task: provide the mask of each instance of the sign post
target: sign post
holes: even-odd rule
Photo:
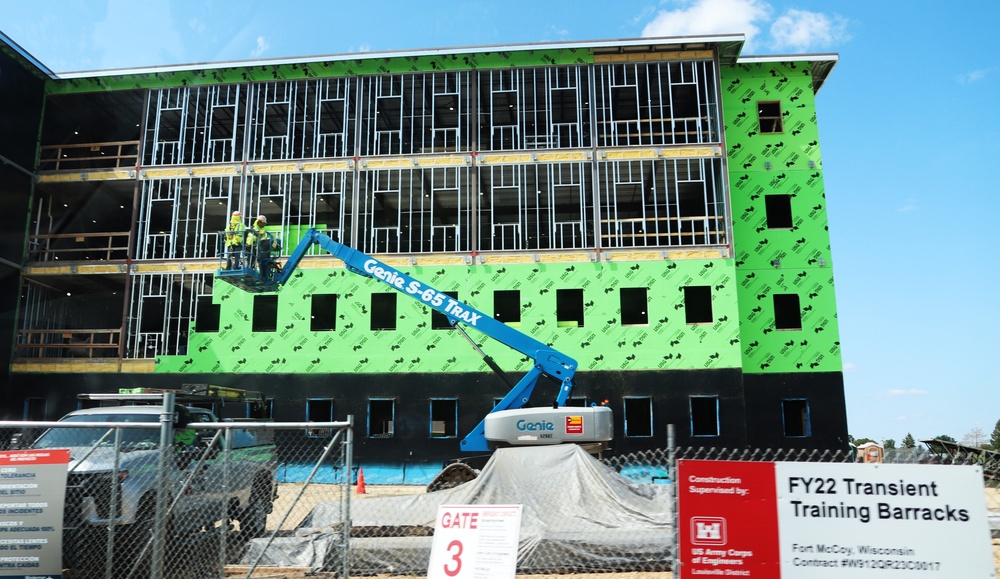
[[[441,505],[438,510],[428,570],[428,579],[470,579],[515,578],[522,505]]]
[[[62,531],[67,468],[70,457],[68,449],[0,451],[0,577],[43,577],[57,579],[62,577]]]
[[[883,578],[889,570],[932,572],[939,577],[991,577],[995,572],[986,509],[981,467],[884,464],[710,461],[678,460],[680,556],[680,577],[729,576],[790,579]]]

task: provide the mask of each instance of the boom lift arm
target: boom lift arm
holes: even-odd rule
[[[217,277],[250,291],[274,290],[288,281],[312,245],[316,244],[345,263],[348,270],[359,275],[375,279],[445,315],[451,325],[460,331],[492,368],[506,380],[504,374],[490,357],[486,356],[458,324],[467,325],[527,356],[533,361],[533,366],[512,388],[494,408],[489,415],[522,409],[529,399],[540,378],[546,376],[561,384],[552,408],[564,407],[573,389],[573,379],[578,365],[576,360],[466,304],[362,252],[336,241],[311,227],[293,251],[280,271],[276,272],[272,280],[261,280],[253,270],[220,270]],[[486,429],[486,417],[461,441],[462,451],[489,451],[490,447]],[[607,411],[603,421],[606,425],[598,439],[610,441],[610,408],[596,407],[590,409],[574,408],[574,411]],[[249,274],[255,278],[248,288],[239,283]],[[563,442],[559,440],[542,443]]]

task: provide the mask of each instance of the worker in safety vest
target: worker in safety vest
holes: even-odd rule
[[[233,211],[225,235],[225,250],[227,258],[227,269],[238,269],[242,267],[243,236],[244,230],[244,224],[242,220],[242,214],[239,210]]]
[[[253,268],[257,266],[259,254],[261,254],[260,242],[269,238],[265,230],[267,219],[262,213],[254,220],[246,238],[246,247],[249,258],[249,263],[248,267]],[[269,257],[270,253],[270,246],[268,245],[266,253],[263,257]]]

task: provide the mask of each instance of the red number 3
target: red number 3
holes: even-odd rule
[[[444,565],[444,571],[447,576],[454,577],[461,571],[462,562],[460,557],[463,550],[463,546],[460,540],[453,540],[448,544],[447,551],[452,552],[451,560],[455,565],[451,569],[449,564]]]

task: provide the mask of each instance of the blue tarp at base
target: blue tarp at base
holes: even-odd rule
[[[428,485],[444,466],[439,464],[375,463],[359,463],[353,465],[350,484],[357,484],[358,471],[363,471],[366,484],[385,485]],[[306,480],[316,466],[309,464],[281,464],[276,473],[277,481],[283,483],[300,483]],[[322,465],[313,477],[312,482],[326,484],[344,484],[344,469],[331,465]]]

